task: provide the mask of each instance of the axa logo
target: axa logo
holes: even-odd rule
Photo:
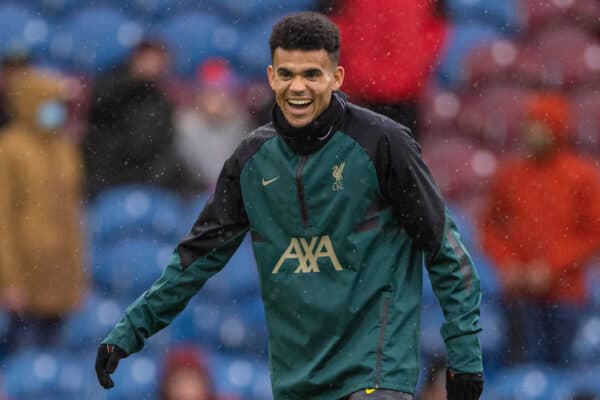
[[[303,273],[320,272],[318,260],[323,259],[328,259],[335,270],[340,271],[344,269],[341,265],[338,259],[329,236],[326,235],[322,236],[312,236],[309,241],[305,238],[300,238],[292,237],[287,248],[279,259],[272,272],[273,274],[277,274],[286,261],[293,260],[295,264],[294,273]]]
[[[338,165],[334,165],[332,168],[332,175],[334,179],[334,183],[332,185],[332,190],[335,191],[341,190],[344,188],[343,179],[343,174],[345,166],[345,161]]]

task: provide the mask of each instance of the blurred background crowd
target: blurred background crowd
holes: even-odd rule
[[[178,0],[0,0],[0,398],[17,400],[134,399],[187,400],[225,399],[270,400],[264,316],[250,242],[247,238],[224,270],[211,279],[173,324],[151,339],[142,353],[123,361],[110,392],[98,386],[92,367],[96,346],[122,314],[125,308],[159,276],[175,244],[191,227],[213,187],[224,160],[250,130],[269,121],[273,99],[264,74],[270,61],[268,39],[273,23],[284,14],[305,9],[327,13],[341,29],[341,61],[347,76],[343,89],[354,102],[376,110],[412,128],[479,271],[483,292],[481,323],[486,383],[483,399],[600,399],[600,118],[600,3],[596,0]],[[444,346],[439,333],[443,315],[427,281],[423,293],[421,374],[418,399],[444,400]]]

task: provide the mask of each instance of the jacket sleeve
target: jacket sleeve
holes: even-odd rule
[[[380,145],[378,153],[378,169],[382,193],[392,205],[401,223],[413,240],[413,245],[424,252],[426,259],[426,265],[434,291],[441,305],[445,318],[441,333],[447,347],[448,365],[459,372],[479,372],[483,371],[480,345],[478,335],[481,330],[479,323],[481,293],[478,276],[468,253],[461,242],[454,223],[447,214],[440,192],[429,170],[422,159],[420,149],[407,131],[399,131],[388,134]]]
[[[161,277],[128,308],[124,317],[102,342],[116,344],[129,353],[137,352],[144,346],[144,340],[168,325],[185,307],[193,295],[197,293],[208,279],[223,268],[240,244],[249,227],[248,219],[243,206],[240,183],[240,165],[235,153],[225,164],[217,182],[215,192],[194,224],[190,234],[179,243]]]

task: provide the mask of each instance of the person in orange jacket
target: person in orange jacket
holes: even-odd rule
[[[585,268],[591,257],[600,250],[600,176],[595,164],[568,147],[569,104],[563,97],[553,94],[536,94],[529,103],[522,141],[527,155],[511,162],[500,169],[492,184],[482,221],[483,246],[498,268],[507,308],[508,346],[507,359],[509,363],[532,361],[542,361],[558,364],[568,363],[568,354],[577,324],[577,311],[585,302]]]

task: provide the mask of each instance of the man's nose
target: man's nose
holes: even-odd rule
[[[306,86],[305,85],[303,78],[300,76],[295,76],[292,80],[291,84],[290,85],[290,91],[297,92],[302,92],[304,91]]]

